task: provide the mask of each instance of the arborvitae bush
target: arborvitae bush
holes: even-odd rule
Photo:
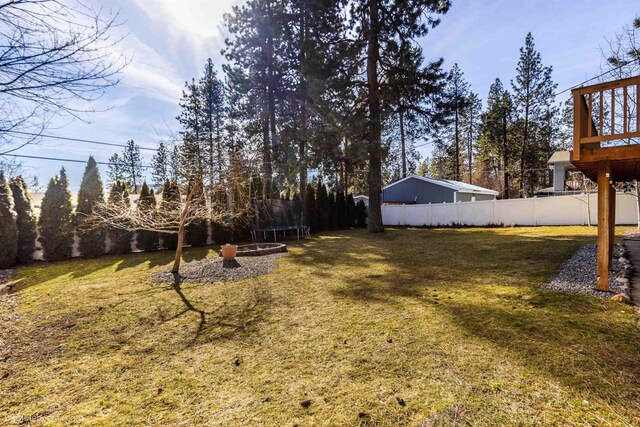
[[[156,207],[156,201],[154,191],[148,187],[147,183],[144,182],[141,189],[136,209],[144,216],[157,214]],[[137,247],[144,251],[154,251],[158,249],[159,243],[159,236],[158,232],[147,230],[138,230],[136,233]]]
[[[292,197],[291,201],[293,218],[291,224],[294,225],[298,225],[302,224],[303,218],[304,220],[303,209],[304,205],[299,195],[300,194],[295,193]]]
[[[338,228],[337,225],[338,219],[337,221],[338,216],[335,193],[332,192],[328,193],[329,217],[329,229],[334,229]]]
[[[82,256],[88,258],[93,258],[101,256],[105,253],[106,245],[106,228],[102,226],[92,227],[84,226],[91,215],[94,214],[99,204],[104,203],[104,193],[103,186],[97,164],[93,156],[90,156],[83,175],[79,190],[76,211],[76,225],[79,237],[79,250]]]
[[[204,218],[197,218],[187,226],[186,233],[187,242],[192,246],[197,247],[206,246],[208,230],[207,223],[208,221]],[[192,195],[192,205],[194,208],[199,207],[199,204],[205,203],[203,186],[201,182],[200,185],[197,185],[198,190]],[[191,190],[193,183],[191,183],[187,192],[188,195]]]
[[[169,181],[167,180],[163,188],[162,199],[159,211],[159,215],[165,215],[163,216],[173,217],[180,214],[181,199],[179,186],[176,181]],[[176,233],[161,233],[162,244],[164,248],[173,250],[177,249],[178,237]]]
[[[130,231],[115,227],[110,227],[107,234],[110,242],[110,253],[119,255],[131,252],[131,243],[133,235]],[[128,191],[126,185],[123,181],[117,180],[111,188],[108,199],[108,203],[122,209],[128,209],[130,206],[130,200]]]
[[[337,228],[346,228],[348,227],[346,203],[344,193],[338,192],[336,195],[336,200],[337,222]]]
[[[318,190],[316,198],[317,202],[317,212],[318,230],[322,231],[330,229],[331,225],[331,215],[329,202],[329,198],[326,186],[320,181],[318,185]]]
[[[366,227],[367,209],[365,204],[363,200],[360,200],[356,205],[356,214],[357,226],[360,227]]]
[[[306,191],[306,200],[307,220],[305,225],[309,226],[312,232],[317,232],[317,221],[316,194],[314,189],[312,185],[308,183]]]
[[[356,227],[356,207],[353,196],[350,193],[346,198],[346,211],[347,227]]]
[[[5,179],[4,175],[0,171],[0,268],[8,268],[14,265],[16,261],[18,250],[18,227],[16,221],[16,214],[14,209],[13,198],[9,185]]]
[[[228,200],[226,190],[220,185],[215,185],[211,193],[211,199],[212,213],[215,213],[216,217],[211,219],[211,231],[213,241],[218,244],[225,244],[234,240],[234,226],[238,227],[237,233],[239,237],[242,232],[241,221],[235,222],[232,225],[227,223],[219,217],[219,213],[226,208]],[[252,191],[255,191],[256,195],[261,194],[261,189],[255,188],[253,187],[253,183],[261,186],[260,180],[255,180],[255,175],[252,181]]]
[[[46,261],[56,261],[70,258],[72,254],[73,240],[73,211],[71,199],[71,194],[68,188],[68,181],[65,170],[63,167],[59,175],[50,180],[48,187],[42,200],[39,220],[40,234],[39,240],[42,246],[44,257]]]
[[[17,260],[21,263],[27,263],[32,262],[35,249],[35,245],[37,236],[36,225],[36,221],[32,206],[32,200],[28,192],[26,184],[21,176],[12,179],[10,183],[11,191],[13,195],[14,206],[17,218],[18,237],[17,256]]]

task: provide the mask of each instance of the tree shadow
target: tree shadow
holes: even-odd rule
[[[183,278],[177,273],[173,273],[174,280],[171,287],[184,305],[184,309],[169,317],[161,319],[165,322],[174,320],[188,313],[195,313],[198,318],[198,324],[194,335],[187,345],[189,347],[201,343],[205,343],[219,340],[230,339],[239,334],[245,334],[253,331],[256,325],[264,319],[272,299],[270,294],[263,284],[256,283],[252,293],[253,298],[244,304],[231,306],[225,302],[220,304],[211,310],[206,310],[200,307],[196,301],[185,294],[183,287]],[[190,284],[190,288],[201,286],[212,286],[212,284]]]
[[[188,262],[197,260],[201,260],[211,256],[217,256],[217,250],[218,246],[214,245],[215,246],[185,248],[182,254],[183,261]]]
[[[536,235],[532,233],[503,232],[493,229],[463,230],[444,229],[440,230],[415,230],[415,234],[400,233],[390,230],[388,235],[365,236],[354,243],[355,247],[342,250],[330,240],[308,243],[306,251],[291,254],[294,262],[318,264],[319,270],[331,273],[331,266],[354,263],[362,273],[335,277],[341,281],[327,291],[339,299],[346,298],[357,304],[404,304],[403,299],[410,299],[414,303],[426,305],[449,318],[473,335],[498,347],[505,353],[538,371],[541,378],[552,377],[573,390],[584,388],[604,399],[611,399],[611,390],[601,390],[601,378],[624,389],[624,399],[638,399],[640,375],[638,332],[635,326],[627,322],[604,321],[612,312],[611,303],[590,297],[539,290],[538,286],[550,279],[578,248],[595,240],[595,235]],[[571,351],[571,358],[579,363],[569,366],[558,357]],[[396,243],[403,245],[402,251],[395,248]],[[601,371],[601,376],[593,375],[593,371]]]

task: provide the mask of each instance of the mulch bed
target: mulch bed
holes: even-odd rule
[[[271,272],[277,265],[277,260],[284,254],[272,254],[270,255],[237,258],[235,261],[226,262],[220,257],[212,257],[183,263],[180,268],[180,278],[182,282],[205,283],[235,281],[267,274]],[[158,273],[156,273],[152,276],[156,281],[164,283],[175,283],[175,278],[169,267]]]
[[[605,298],[610,298],[615,294],[623,293],[629,295],[629,283],[624,283],[618,279],[624,278],[630,271],[630,265],[625,262],[621,262],[620,258],[625,256],[626,252],[622,245],[614,245],[612,269],[609,278],[609,284],[610,292],[605,292],[596,290],[597,273],[597,249],[596,244],[588,244],[579,249],[565,264],[557,275],[548,283],[541,286],[542,289],[562,291],[590,295]]]

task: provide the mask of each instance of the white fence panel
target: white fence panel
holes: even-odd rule
[[[431,204],[431,211],[432,214],[431,219],[431,224],[436,226],[440,225],[444,226],[459,223],[458,206],[456,206],[460,203],[443,203],[439,204]]]
[[[382,210],[383,224],[393,226],[435,226],[460,225],[478,226],[499,225],[520,225],[524,226],[543,225],[587,225],[590,214],[592,224],[597,224],[597,195],[583,195],[520,199],[415,205],[383,205]],[[616,194],[616,225],[635,224],[637,220],[636,201],[634,196],[626,194]]]
[[[382,216],[383,224],[394,226],[399,225],[409,225],[403,217],[404,206],[400,205],[383,205]]]
[[[495,201],[479,201],[473,202],[459,203],[461,212],[460,224],[471,226],[482,226],[492,224],[494,220],[494,215]]]
[[[495,202],[496,204],[495,215],[493,224],[516,225],[535,225],[533,199],[510,199],[508,200],[499,200]]]
[[[535,212],[536,218],[535,225],[581,225],[586,224],[586,214],[583,214],[583,210],[586,211],[586,199],[581,196],[570,196],[562,198],[564,199],[559,203],[555,201],[556,197],[539,198],[533,199],[535,204]]]
[[[405,205],[405,219],[406,223],[413,224],[419,224],[423,226],[427,225],[431,223],[431,207],[430,203],[425,205]]]

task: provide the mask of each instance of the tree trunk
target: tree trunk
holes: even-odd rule
[[[301,116],[301,132],[299,144],[300,178],[300,200],[306,201],[307,172],[306,151],[308,122],[307,111],[307,84],[306,79],[303,74],[304,65],[306,61],[306,6],[306,2],[302,1],[300,4],[301,9],[299,22],[300,30],[299,50],[300,54],[299,58],[300,68]],[[308,219],[303,217],[303,223],[307,223]]]
[[[400,131],[401,135],[402,167],[402,178],[405,178],[407,175],[406,149],[405,141],[404,120],[404,116],[402,107],[400,107],[399,111]]]
[[[183,249],[184,239],[184,226],[180,226],[178,233],[178,237],[177,246],[174,259],[174,263],[172,269],[172,273],[179,273],[179,271]]]
[[[190,210],[191,204],[194,194],[197,194],[200,190],[199,186],[201,185],[202,179],[201,174],[194,182],[187,196],[186,201],[181,214],[178,230],[178,240],[172,269],[172,273],[177,274],[179,273],[181,258],[183,249],[185,229]]]
[[[367,179],[369,190],[368,232],[373,233],[384,231],[381,212],[381,190],[382,186],[381,167],[381,106],[377,67],[379,55],[379,22],[379,9],[378,0],[369,0],[369,15],[367,67],[369,120],[369,165]]]
[[[636,203],[637,211],[637,227],[640,231],[640,191],[639,184],[637,180],[634,180],[635,190]]]
[[[344,147],[344,156],[343,154],[344,162],[344,183],[345,197],[348,195],[349,191],[349,175],[348,171],[349,165],[349,160],[347,156],[348,154],[348,140],[345,136]]]
[[[455,177],[456,181],[460,181],[460,166],[459,162],[460,158],[459,139],[459,130],[458,107],[458,102],[456,99],[456,103],[454,119],[455,131],[454,129],[455,135]]]
[[[507,122],[506,117],[502,117],[502,152],[503,174],[504,184],[503,199],[509,199],[510,195],[510,186],[508,169],[508,139]]]
[[[470,107],[470,111],[469,134],[468,151],[469,171],[469,184],[472,184],[472,176],[473,156],[472,152],[473,148],[473,104]]]
[[[263,144],[263,151],[262,156],[264,180],[263,185],[263,194],[266,194],[271,185],[272,177],[271,150],[269,128],[269,118],[266,98],[263,113],[262,122]],[[266,96],[266,87],[263,94]]]
[[[520,197],[525,197],[525,168],[526,164],[525,162],[526,154],[526,150],[528,142],[529,118],[529,108],[528,103],[525,109],[524,125],[523,134],[521,151],[520,166]]]

